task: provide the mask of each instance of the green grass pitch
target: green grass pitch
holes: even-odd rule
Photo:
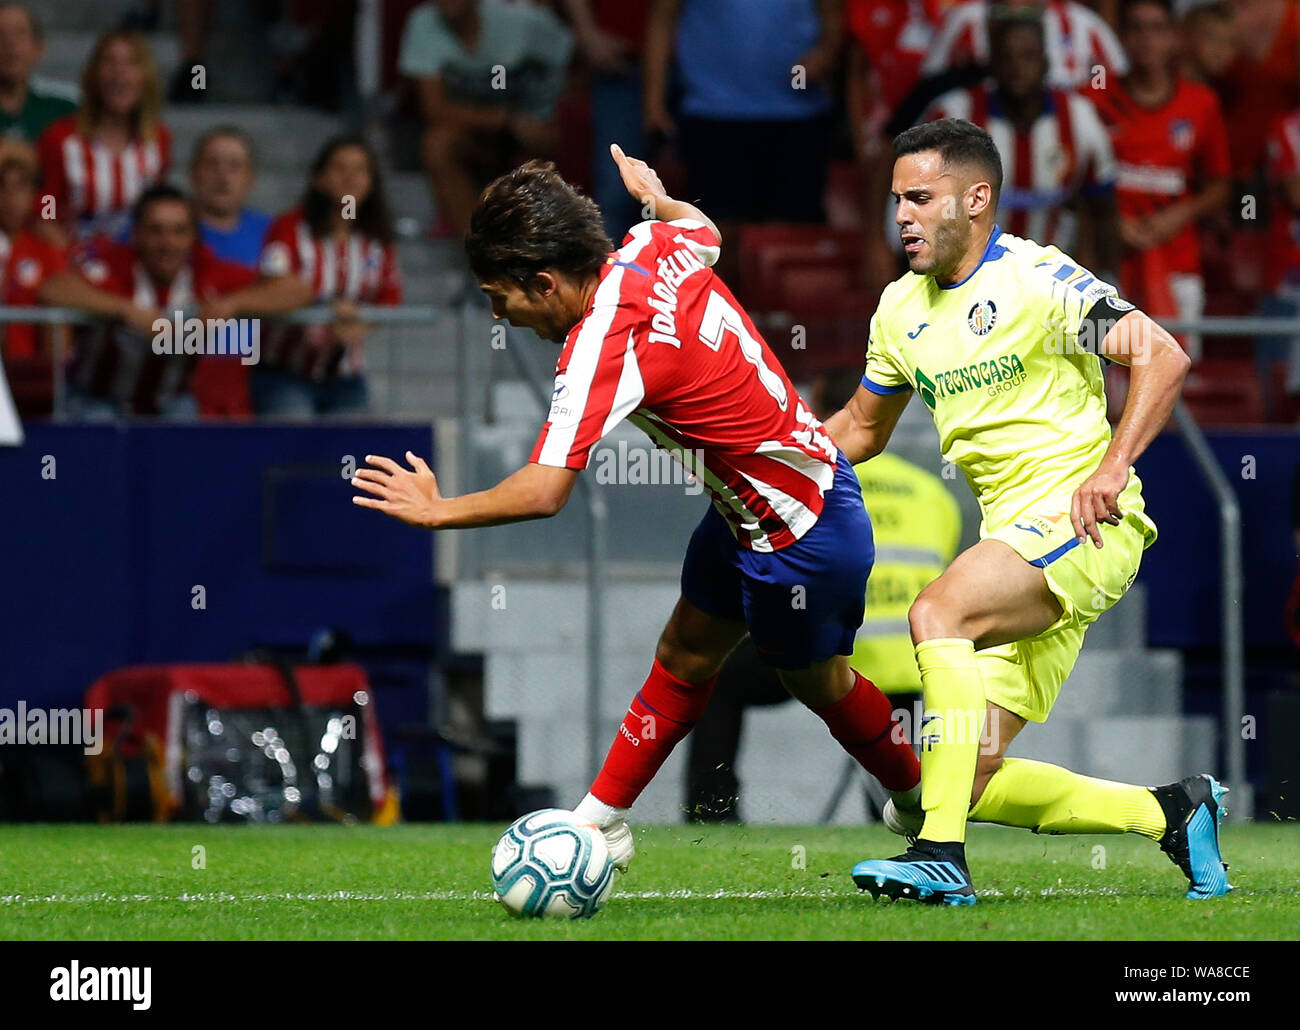
[[[638,832],[638,855],[629,875],[619,877],[607,908],[590,921],[562,922],[515,920],[491,900],[488,857],[501,825],[411,825],[395,827],[0,826],[0,939],[106,940],[139,939],[1158,939],[1179,940],[1294,939],[1300,936],[1300,826],[1276,823],[1225,827],[1222,840],[1235,890],[1228,898],[1205,902],[1184,901],[1185,879],[1152,842],[1134,837],[1049,837],[996,828],[972,827],[968,850],[981,902],[961,910],[873,900],[856,890],[847,873],[858,859],[896,854],[901,841],[879,827],[651,827]]]

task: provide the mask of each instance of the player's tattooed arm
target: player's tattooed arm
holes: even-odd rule
[[[492,488],[452,498],[441,495],[435,475],[423,459],[409,451],[405,453],[409,469],[386,457],[366,455],[366,463],[373,467],[359,469],[351,481],[352,485],[372,496],[355,495],[352,502],[360,506],[375,509],[416,527],[434,530],[497,525],[553,516],[564,507],[579,474],[578,470],[531,464],[525,466]]]
[[[1090,537],[1096,547],[1103,547],[1099,523],[1117,524],[1122,516],[1117,498],[1127,484],[1130,467],[1157,436],[1170,417],[1191,362],[1176,340],[1144,312],[1134,309],[1115,321],[1100,343],[1101,353],[1115,362],[1131,367],[1130,386],[1122,416],[1113,434],[1112,441],[1097,471],[1075,492],[1070,512],[1075,533],[1081,541]]]
[[[883,451],[911,395],[910,391],[882,394],[870,391],[866,387],[860,386],[844,407],[825,422],[825,428],[853,465],[875,456]]]
[[[664,221],[672,221],[683,218],[696,220],[708,226],[717,239],[721,242],[721,235],[716,224],[694,205],[669,197],[656,172],[643,161],[627,156],[614,142],[610,147],[611,156],[618,167],[625,187],[631,195],[647,209],[651,218]]]

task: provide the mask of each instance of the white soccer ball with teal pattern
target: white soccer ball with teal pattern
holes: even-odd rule
[[[602,833],[593,824],[582,822],[572,811],[546,808],[521,817],[504,832],[494,848],[491,866],[496,900],[516,916],[556,918],[588,918],[603,907],[611,890],[615,871]]]

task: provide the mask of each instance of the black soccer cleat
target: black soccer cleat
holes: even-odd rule
[[[1219,845],[1219,823],[1226,811],[1219,802],[1228,789],[1206,773],[1186,778],[1176,783],[1150,789],[1160,805],[1165,816],[1166,830],[1159,842],[1161,849],[1186,875],[1191,885],[1185,897],[1195,900],[1224,896],[1231,890]]]

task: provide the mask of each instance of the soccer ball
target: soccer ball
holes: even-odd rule
[[[573,812],[560,809],[543,809],[521,817],[505,831],[493,849],[491,868],[496,900],[516,916],[559,918],[588,918],[603,907],[611,890],[615,871],[603,835],[593,824],[581,822]]]

